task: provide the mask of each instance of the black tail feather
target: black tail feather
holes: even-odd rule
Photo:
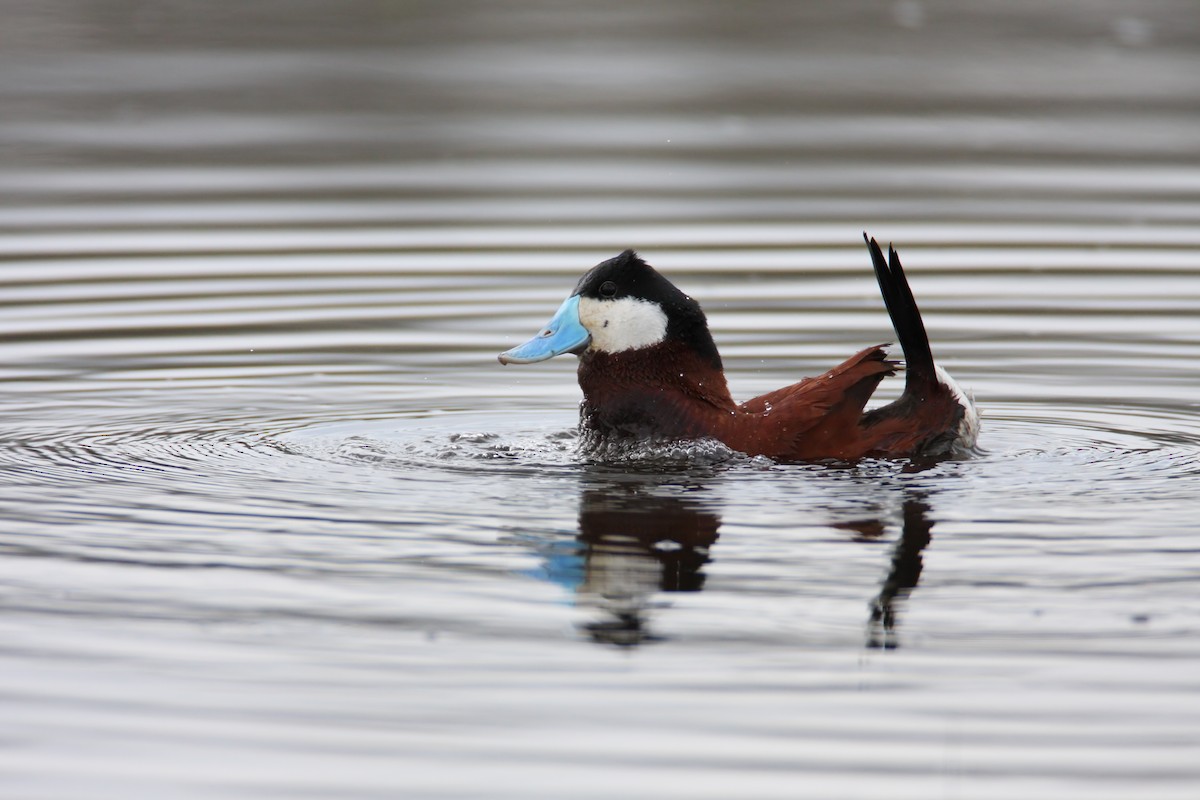
[[[870,251],[876,275],[885,304],[903,352],[906,364],[906,389],[914,389],[937,381],[934,363],[927,334],[919,311],[895,249],[889,246],[889,256],[886,262],[879,244],[864,232],[864,239]]]

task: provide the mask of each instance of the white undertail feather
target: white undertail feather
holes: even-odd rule
[[[971,448],[977,443],[980,427],[980,417],[972,396],[961,387],[940,365],[936,365],[935,370],[938,381],[950,390],[959,404],[963,407],[964,411],[963,417],[959,424],[956,434],[956,446],[964,448]]]
[[[583,297],[579,303],[579,317],[581,323],[591,335],[590,349],[611,353],[643,348],[662,342],[666,336],[668,321],[664,310],[656,303],[629,297],[612,300],[595,299]]]

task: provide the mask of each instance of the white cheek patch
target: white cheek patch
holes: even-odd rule
[[[666,314],[658,304],[632,298],[623,298],[615,300],[602,300],[581,298],[578,307],[580,322],[591,335],[591,349],[612,353],[648,347],[661,342],[665,339],[668,323]]]

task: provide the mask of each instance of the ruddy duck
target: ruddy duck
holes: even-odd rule
[[[869,412],[863,409],[881,381],[897,371],[899,364],[886,358],[886,345],[869,346],[819,377],[806,379],[739,404],[730,397],[720,357],[700,306],[629,249],[587,272],[544,329],[531,340],[498,356],[501,364],[534,363],[568,352],[579,356],[578,378],[583,394],[580,427],[584,443],[594,446],[629,440],[659,442],[711,438],[745,454],[785,461],[856,460],[864,457],[923,458],[946,456],[971,450],[978,436],[979,420],[973,401],[933,359],[923,322],[894,247],[886,260],[877,242],[864,234],[884,301],[904,355],[906,382],[901,397]]]

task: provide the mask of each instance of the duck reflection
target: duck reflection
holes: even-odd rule
[[[621,645],[635,645],[654,638],[647,626],[648,611],[657,592],[698,592],[704,584],[703,565],[709,561],[709,550],[716,541],[721,520],[716,513],[706,508],[696,495],[663,493],[665,486],[649,492],[639,486],[619,485],[585,490],[581,498],[578,536],[584,560],[583,578],[577,589],[579,599],[602,610],[602,618],[583,626],[595,641]]]
[[[580,626],[595,642],[632,647],[656,639],[649,623],[652,610],[665,606],[661,593],[701,591],[705,581],[704,566],[710,562],[722,520],[715,500],[703,485],[672,485],[631,481],[597,482],[581,493],[578,537],[570,555],[560,549],[547,570],[574,589],[579,604],[597,609],[599,616]],[[927,500],[911,494],[902,500],[900,535],[893,546],[880,589],[869,605],[866,646],[889,649],[899,646],[896,631],[900,608],[919,582],[923,566],[923,552],[931,541],[932,524]],[[895,515],[884,510],[868,518],[834,523],[834,527],[852,532],[862,541],[879,541],[894,525]]]

